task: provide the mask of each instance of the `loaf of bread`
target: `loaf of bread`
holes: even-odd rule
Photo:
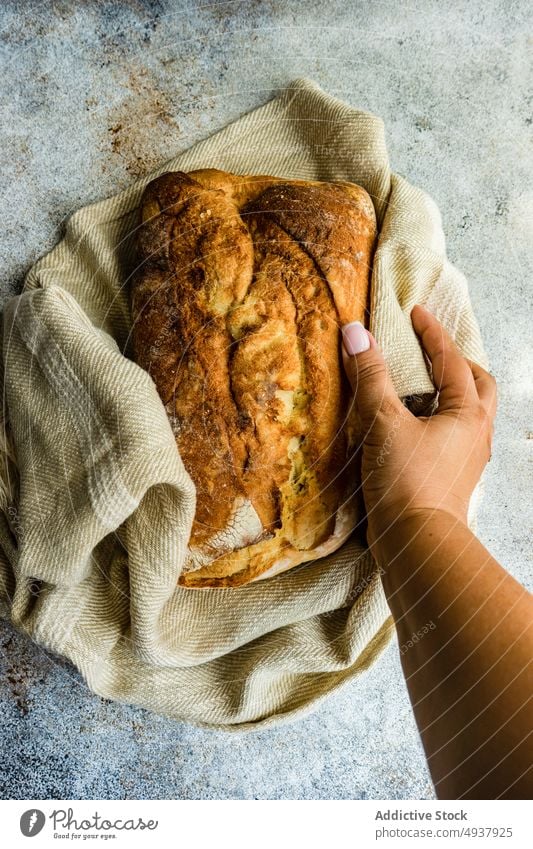
[[[197,498],[187,557],[180,583],[189,587],[238,586],[322,557],[339,547],[351,533],[357,518],[358,484],[353,458],[359,428],[341,362],[340,326],[353,320],[365,321],[372,256],[376,235],[375,211],[369,196],[362,188],[348,182],[320,183],[261,176],[239,176],[210,169],[167,173],[151,182],[144,192],[137,243],[137,267],[132,280],[133,347],[136,361],[150,373],[166,408],[183,462],[195,485]]]

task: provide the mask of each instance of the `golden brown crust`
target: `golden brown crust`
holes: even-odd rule
[[[138,243],[138,267],[132,283],[133,340],[136,359],[152,376],[168,412],[183,461],[197,488],[197,506],[189,546],[189,564],[179,581],[187,586],[236,586],[261,576],[277,564],[281,570],[315,558],[341,543],[339,515],[348,516],[353,485],[345,467],[353,450],[355,420],[347,405],[348,394],[340,360],[339,326],[352,320],[364,321],[376,226],[372,203],[363,188],[347,183],[332,184],[234,175],[208,169],[187,174],[180,172],[166,174],[151,182],[144,193]]]

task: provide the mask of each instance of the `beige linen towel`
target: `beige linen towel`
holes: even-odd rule
[[[8,429],[2,465],[0,525],[0,590],[2,613],[41,645],[72,660],[95,693],[195,723],[227,728],[265,725],[300,715],[318,700],[370,666],[387,643],[392,627],[378,574],[360,539],[353,538],[338,552],[308,566],[241,588],[193,590],[177,586],[195,506],[195,490],[184,468],[161,403],[150,377],[128,358],[130,323],[128,284],[139,199],[152,174],[110,199],[79,210],[69,221],[63,241],[29,271],[23,293],[6,304],[3,328],[4,409]],[[349,180],[365,186],[375,204],[381,231],[373,270],[370,327],[382,345],[398,392],[403,396],[426,396],[434,390],[408,316],[413,303],[424,302],[443,321],[465,354],[483,364],[485,357],[463,277],[447,260],[438,210],[427,195],[390,171],[381,120],[329,96],[308,80],[298,80],[279,96],[166,164],[160,171],[214,167],[237,173],[260,173],[315,180]]]

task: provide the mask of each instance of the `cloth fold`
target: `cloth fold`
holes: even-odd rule
[[[325,93],[311,81],[299,79],[277,97],[176,158],[117,196],[77,211],[68,222],[64,239],[29,271],[22,294],[7,303],[3,319],[4,444],[0,453],[0,602],[2,613],[39,644],[72,660],[94,692],[190,722],[229,729],[263,726],[300,715],[337,687],[367,669],[388,642],[393,628],[376,568],[360,534],[355,534],[339,551],[317,562],[242,588],[193,590],[177,586],[195,508],[195,490],[179,455],[165,411],[150,377],[130,359],[128,287],[139,201],[147,181],[163,171],[213,167],[238,173],[267,174],[313,180],[348,180],[364,186],[374,200],[380,231],[374,262],[369,324],[385,353],[396,389],[402,397],[432,398],[434,390],[408,314],[415,302],[425,302],[450,331],[465,355],[485,365],[485,356],[463,276],[448,262],[438,209],[427,195],[390,171],[382,121]]]

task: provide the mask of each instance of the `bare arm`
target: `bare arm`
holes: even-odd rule
[[[413,312],[413,324],[432,363],[434,379],[440,391],[438,411],[433,417],[416,419],[400,404],[387,374],[383,358],[373,338],[368,334],[369,349],[343,357],[367,435],[363,450],[363,482],[369,525],[369,542],[383,573],[383,584],[396,624],[403,668],[436,791],[440,798],[529,798],[533,789],[532,701],[533,605],[531,597],[493,558],[466,526],[468,500],[489,456],[496,400],[494,380],[481,368],[464,360],[436,320],[419,306]],[[356,328],[353,343],[345,337],[345,348],[350,352],[365,346],[364,330]],[[391,432],[391,421],[396,422],[385,454],[382,446]]]
[[[531,744],[532,692],[532,609],[529,594],[494,560],[468,528],[446,512],[412,515],[386,530],[378,546],[378,560],[386,570],[382,581],[396,624],[402,652],[401,658],[412,703],[437,792],[440,798],[530,798],[532,783],[533,748]]]

